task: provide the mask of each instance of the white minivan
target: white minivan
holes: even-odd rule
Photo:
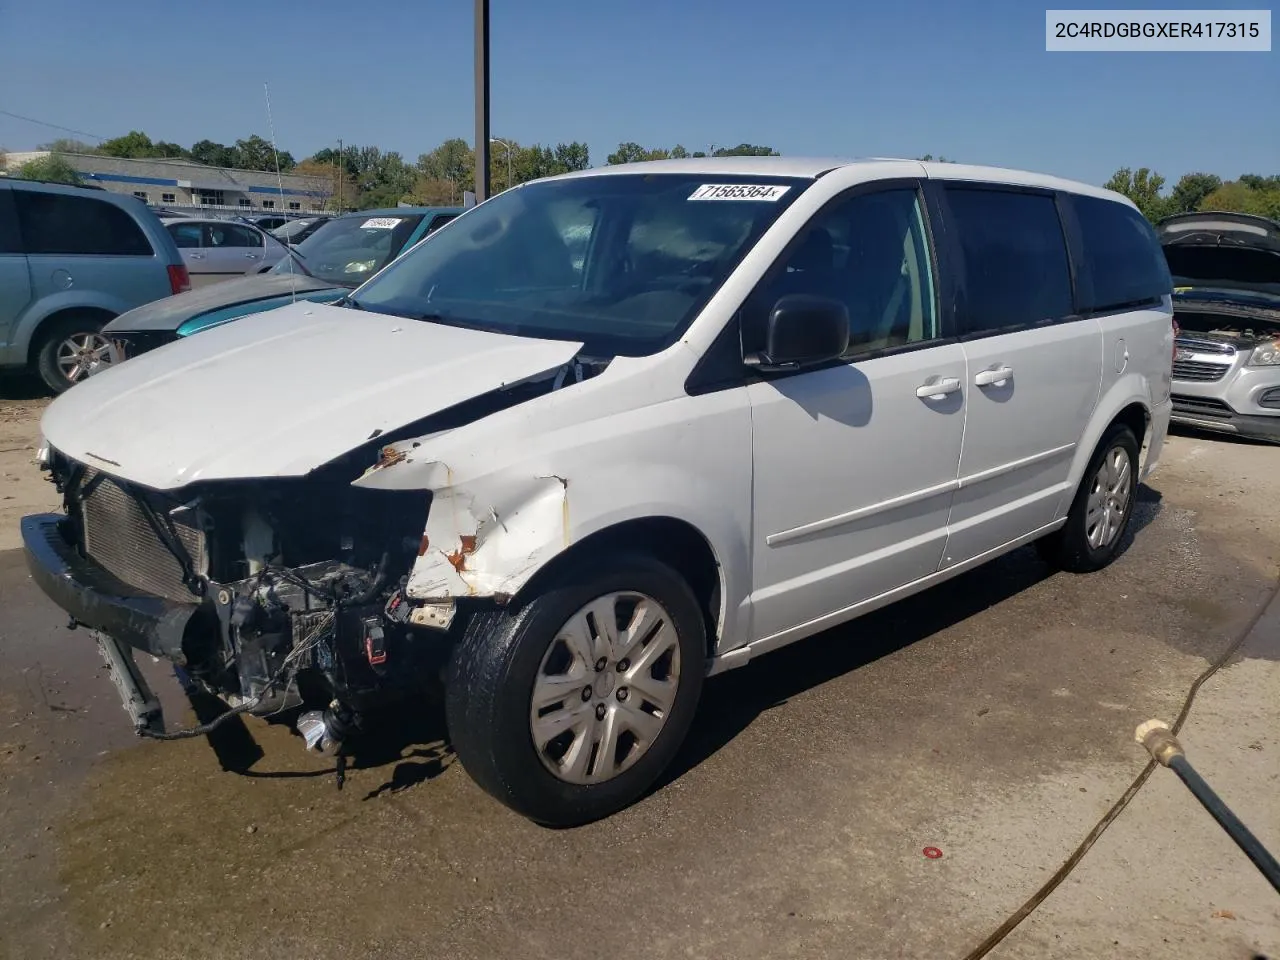
[[[1001,169],[895,160],[846,162],[757,157],[666,161],[595,169],[523,184],[474,207],[334,305],[300,302],[154,350],[97,375],[52,403],[43,419],[42,461],[65,495],[65,513],[23,519],[31,574],[74,621],[93,628],[140,733],[158,735],[164,719],[131,659],[136,648],[171,660],[236,713],[294,710],[307,745],[342,758],[360,749],[362,720],[379,705],[442,677],[450,739],[465,769],[491,795],[541,824],[578,825],[638,800],[672,760],[694,719],[704,678],[943,581],[1029,542],[1067,571],[1099,570],[1121,550],[1139,482],[1157,465],[1169,421],[1173,333],[1170,274],[1153,229],[1125,197],[1080,183]]]

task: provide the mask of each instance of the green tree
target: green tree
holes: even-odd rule
[[[590,165],[590,159],[588,145],[584,142],[573,141],[567,144],[558,142],[554,149],[555,161],[560,172],[569,172],[587,169]]]
[[[1163,217],[1168,206],[1168,200],[1159,195],[1165,182],[1164,177],[1152,172],[1149,168],[1143,167],[1134,172],[1129,168],[1120,168],[1103,187],[1123,194],[1131,199],[1148,220],[1155,221]]]
[[[206,165],[218,167],[230,167],[235,165],[235,149],[220,143],[205,139],[197,142],[192,146],[189,152],[190,159]]]
[[[93,154],[99,152],[98,147],[80,140],[72,138],[59,138],[47,143],[37,145],[37,149],[43,151],[49,151],[53,153],[74,154]]]
[[[1280,187],[1271,189],[1257,189],[1250,186],[1242,176],[1238,181],[1225,183],[1216,190],[1204,197],[1197,209],[1204,211],[1220,211],[1246,213],[1280,220]],[[1266,184],[1271,178],[1255,178],[1249,182]]]
[[[429,182],[436,181],[451,185],[451,191],[456,190],[456,201],[449,202],[461,202],[463,192],[474,189],[474,154],[468,142],[461,138],[450,138],[430,152],[420,155],[416,165],[423,181]]]
[[[154,144],[155,156],[163,158],[179,158],[184,159],[189,157],[189,153],[187,149],[176,143],[163,141],[159,141]]]
[[[606,165],[615,165],[645,161],[656,158],[652,154],[656,151],[649,151],[636,142],[624,142],[619,144],[617,149],[606,157]]]
[[[55,153],[42,158],[30,160],[20,166],[16,176],[21,179],[37,180],[75,185],[81,185],[83,181],[64,155]]]
[[[1280,175],[1276,175],[1265,177],[1252,174],[1245,174],[1238,177],[1238,182],[1242,183],[1250,189],[1258,191],[1264,191],[1280,189]]]
[[[98,152],[108,156],[123,158],[149,158],[157,155],[156,146],[144,132],[134,130],[122,136],[104,141],[100,146]]]
[[[276,150],[270,142],[255,134],[246,138],[237,140],[232,149],[233,156],[231,165],[241,169],[274,172],[277,164]],[[286,172],[296,165],[294,158],[286,151],[279,151],[278,158],[280,172]]]
[[[719,148],[713,150],[712,157],[744,156],[780,156],[778,152],[771,147],[745,143],[741,143],[735,147]]]
[[[1165,214],[1169,215],[1195,211],[1204,199],[1222,186],[1221,177],[1207,173],[1189,173],[1182,176],[1171,190]]]

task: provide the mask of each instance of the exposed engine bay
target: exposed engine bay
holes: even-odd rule
[[[1207,309],[1208,305],[1188,305],[1184,308],[1180,305],[1175,311],[1175,319],[1183,333],[1201,335],[1233,344],[1243,349],[1280,337],[1280,311],[1266,311],[1248,307],[1230,308],[1220,305],[1214,305],[1214,309]],[[1274,318],[1267,315],[1274,312]]]
[[[416,602],[404,592],[414,561],[428,549],[424,531],[432,500],[432,491],[367,489],[352,485],[369,467],[395,452],[387,444],[446,431],[600,373],[607,362],[576,359],[562,368],[488,393],[400,429],[370,437],[367,443],[305,476],[201,482],[163,493],[122,480],[50,449],[45,467],[64,498],[63,538],[126,589],[164,606],[157,626],[113,639],[175,663],[185,682],[223,701],[233,714],[273,715],[303,707],[298,727],[309,747],[342,757],[342,745],[368,712],[437,678],[446,661],[453,633],[410,622]],[[139,729],[163,740],[208,732],[209,726],[173,734]]]

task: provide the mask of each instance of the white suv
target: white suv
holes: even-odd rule
[[[579,824],[631,804],[657,780],[691,725],[705,677],[909,595],[1029,542],[1068,571],[1097,570],[1122,546],[1138,483],[1157,464],[1169,419],[1173,337],[1170,275],[1153,230],[1124,197],[1082,184],[1007,170],[889,160],[846,162],[734,157],[624,165],[536,181],[502,193],[464,214],[335,305],[297,303],[154,350],[93,378],[53,404],[44,417],[47,467],[66,494],[66,513],[23,520],[32,574],[73,619],[96,629],[141,733],[153,733],[163,719],[131,664],[134,647],[180,662],[190,677],[240,710],[265,714],[297,705],[307,744],[341,757],[359,748],[360,718],[387,699],[443,674],[450,736],[465,769],[496,798],[542,824]]]

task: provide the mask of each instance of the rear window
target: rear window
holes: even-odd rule
[[[29,190],[15,190],[14,197],[20,229],[27,254],[146,256],[154,255],[150,243],[137,222],[124,210],[110,203],[87,197]]]
[[[1153,227],[1138,211],[1122,203],[1093,197],[1074,195],[1069,198],[1079,226],[1083,247],[1082,260],[1081,309],[1087,311],[1115,310],[1157,302],[1173,288],[1170,272]]]
[[[1072,284],[1066,243],[1054,198],[1046,194],[948,186],[945,192],[961,247],[964,300],[960,316],[961,333],[986,334],[1064,318],[1074,313]]]

